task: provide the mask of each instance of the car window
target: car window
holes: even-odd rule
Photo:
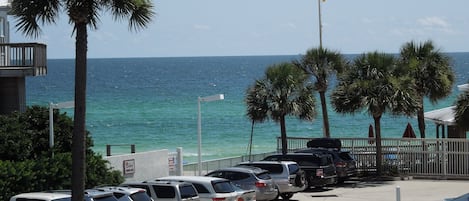
[[[279,174],[283,172],[283,168],[281,164],[250,164],[250,165],[261,168],[262,169],[268,170],[271,173],[275,174]]]
[[[123,196],[125,196],[125,194],[117,192],[113,192],[114,196],[118,199],[122,197]]]
[[[216,171],[218,172],[212,172],[206,175],[207,176],[212,177],[225,178],[224,173],[222,172]]]
[[[203,185],[198,183],[192,183],[196,189],[198,193],[210,193],[208,189]]]
[[[340,158],[342,158],[344,160],[353,160],[353,159],[350,154],[349,152],[340,152],[339,154]]]
[[[165,186],[153,185],[153,188],[155,193],[158,198],[175,198],[176,194],[174,187],[170,186]]]
[[[299,166],[296,164],[290,164],[288,165],[289,171],[289,173],[290,175],[295,174],[299,171]]]
[[[93,198],[94,201],[116,201],[117,199],[113,196],[105,196],[103,197]]]
[[[142,192],[139,192],[132,194],[129,196],[133,199],[131,200],[138,201],[151,201],[151,199],[146,193]]]
[[[257,177],[264,180],[268,180],[271,179],[271,178],[268,172],[263,172],[255,175],[257,176]]]
[[[228,180],[234,181],[246,179],[250,177],[250,175],[246,173],[236,172],[225,172],[225,178],[230,179]]]
[[[212,185],[216,193],[230,193],[235,191],[235,188],[234,190],[233,186],[230,181],[222,181],[218,182],[212,182]]]
[[[198,195],[195,189],[192,185],[181,185],[179,189],[181,194],[181,198],[184,199],[194,197]]]

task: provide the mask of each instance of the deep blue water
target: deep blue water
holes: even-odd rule
[[[246,154],[251,128],[250,122],[245,115],[244,95],[247,87],[263,76],[265,70],[269,65],[298,58],[298,56],[241,56],[239,57],[205,57],[92,59],[88,60],[87,107],[87,129],[91,132],[95,145],[93,149],[104,154],[106,144],[135,144],[137,151],[164,149],[174,150],[178,147],[182,147],[187,161],[194,161],[197,153],[197,97],[223,93],[226,100],[202,103],[202,112],[203,160],[207,159]],[[27,78],[27,105],[47,105],[50,101],[55,103],[73,100],[74,88],[74,59],[48,59],[48,76]],[[368,125],[374,121],[366,112],[353,115],[335,114],[329,106],[332,137],[367,137]],[[276,150],[276,138],[279,134],[279,126],[273,122],[266,122],[255,126],[253,152],[257,153]],[[318,105],[318,118],[312,122],[300,121],[292,118],[287,121],[287,136],[318,137],[323,136],[321,112]],[[400,137],[408,121],[416,128],[416,118],[385,116],[382,120],[382,137]],[[457,78],[456,85],[469,82],[469,53],[451,53]],[[455,84],[453,95],[435,105],[428,104],[424,107],[426,111],[451,105],[456,99],[458,92]],[[427,132],[429,137],[435,136],[433,123],[427,122]],[[129,151],[128,147],[113,147],[113,152],[123,153]],[[62,111],[73,117],[73,109],[63,109]],[[350,59],[355,55],[347,55]]]

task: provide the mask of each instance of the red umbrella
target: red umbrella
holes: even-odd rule
[[[369,139],[370,137],[369,144],[373,144],[374,142],[373,138],[374,140],[374,130],[372,125],[370,123],[369,127],[369,131],[368,135]]]
[[[402,137],[405,138],[416,138],[415,132],[414,131],[410,123],[408,123]]]

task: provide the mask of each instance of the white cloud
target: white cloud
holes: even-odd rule
[[[444,18],[437,17],[433,16],[435,17],[428,17],[417,19],[417,23],[420,25],[430,27],[445,28],[449,27],[449,25]]]

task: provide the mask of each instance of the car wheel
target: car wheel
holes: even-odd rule
[[[281,199],[288,200],[292,197],[293,197],[294,193],[282,193],[280,196],[283,198]]]
[[[306,185],[307,185],[306,176],[304,171],[303,170],[299,170],[296,174],[295,179],[295,186],[302,187]]]

